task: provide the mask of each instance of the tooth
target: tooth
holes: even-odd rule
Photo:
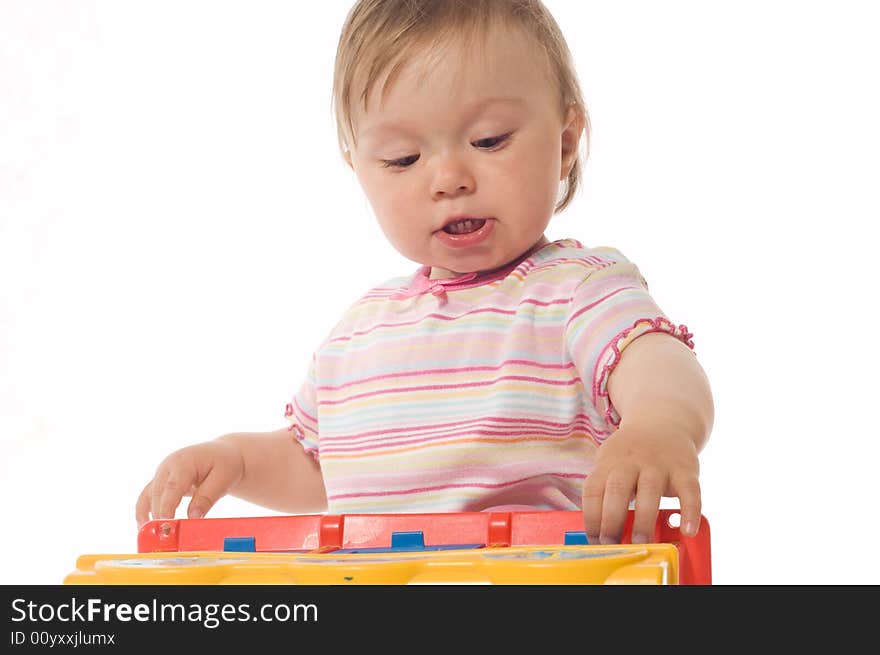
[[[473,232],[481,228],[485,221],[484,219],[464,219],[450,224],[444,229],[451,234],[464,234]]]

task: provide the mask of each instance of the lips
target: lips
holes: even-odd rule
[[[450,234],[467,234],[476,231],[485,225],[486,219],[466,218],[467,219],[456,220],[446,224],[443,228],[444,231]]]
[[[471,247],[479,244],[489,237],[494,228],[495,220],[491,218],[480,218],[459,216],[448,219],[442,228],[433,234],[448,247],[457,248]]]
[[[464,227],[469,223],[474,224],[472,223],[488,220],[485,218],[467,214],[459,214],[450,216],[445,219],[441,228],[440,229],[449,233],[461,232]],[[479,229],[479,225],[478,227],[473,229]]]

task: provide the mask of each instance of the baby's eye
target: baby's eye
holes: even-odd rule
[[[472,143],[473,146],[482,149],[492,149],[504,142],[510,137],[510,133],[502,135],[478,140]]]
[[[412,165],[419,159],[419,155],[412,155],[394,160],[381,160],[383,167],[390,168],[406,168]]]

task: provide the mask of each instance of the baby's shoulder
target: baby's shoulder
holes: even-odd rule
[[[355,333],[361,331],[369,330],[377,324],[389,319],[390,306],[395,304],[387,302],[411,283],[413,275],[392,277],[367,289],[348,304],[341,316],[331,331],[328,339],[331,340],[342,335]]]
[[[524,271],[523,281],[528,283],[555,281],[560,284],[569,285],[578,285],[588,280],[604,277],[605,272],[618,272],[624,269],[635,269],[635,265],[617,248],[606,246],[589,247],[574,239],[562,239],[551,243],[537,252],[530,260]]]
[[[537,254],[537,259],[542,259],[551,262],[558,262],[562,264],[581,261],[597,265],[608,265],[619,262],[629,262],[627,258],[619,249],[609,246],[587,246],[575,239],[567,238],[551,242],[546,248],[542,248]]]

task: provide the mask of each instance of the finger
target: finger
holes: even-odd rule
[[[149,520],[149,516],[151,497],[151,493],[152,479],[143,489],[138,498],[136,504],[136,521],[139,528]]]
[[[632,529],[632,543],[648,543],[653,537],[662,493],[666,486],[666,477],[657,470],[648,469],[642,471],[638,478],[635,505],[634,517]]]
[[[638,470],[629,468],[617,468],[609,474],[606,484],[602,509],[602,521],[599,536],[599,544],[614,544],[619,543],[625,525],[629,504],[633,494],[638,477]]]
[[[150,511],[153,519],[161,518],[160,507],[165,484],[168,478],[169,473],[167,468],[161,466],[157,472],[152,483],[150,494]]]
[[[689,537],[695,536],[699,529],[701,518],[701,489],[697,476],[692,474],[673,476],[672,482],[675,492],[679,496],[681,517],[680,530],[683,535]]]
[[[187,509],[187,516],[190,518],[202,518],[227,491],[229,487],[229,483],[226,477],[214,467],[208,474],[200,485],[193,489],[192,494],[192,498]]]
[[[191,488],[190,478],[184,473],[177,471],[170,474],[166,480],[160,497],[158,518],[169,519],[173,519],[177,508],[186,492]]]
[[[582,510],[584,518],[585,533],[589,544],[599,544],[599,540],[602,518],[602,511],[605,489],[605,475],[595,470],[585,480],[582,496]]]

